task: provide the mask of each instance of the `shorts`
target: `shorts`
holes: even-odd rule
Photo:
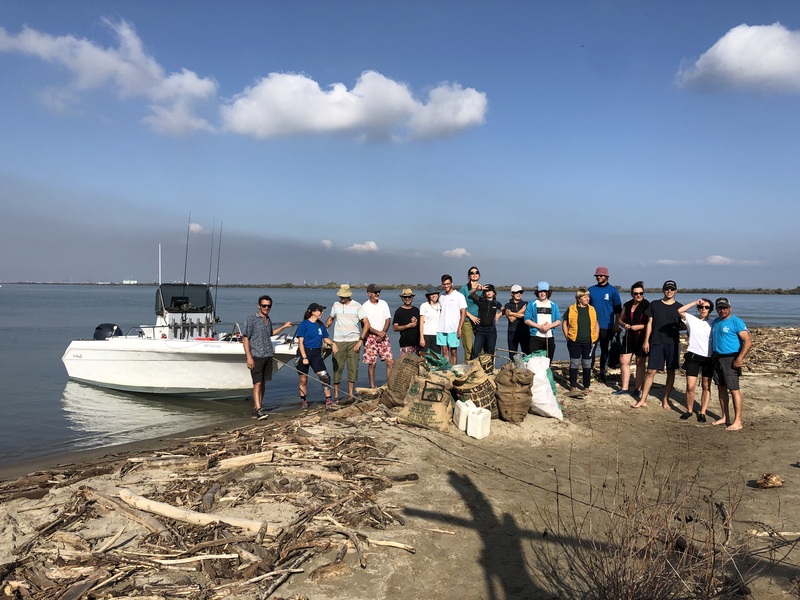
[[[739,378],[741,375],[741,368],[734,368],[732,364],[738,354],[732,354],[730,355],[715,355],[713,358],[713,378],[714,382],[717,386],[724,387],[731,391],[736,391],[740,389]]]
[[[652,344],[650,347],[647,369],[656,371],[665,370],[677,370],[679,367],[679,353],[677,343],[669,344]]]
[[[296,366],[298,371],[306,376],[311,368],[316,374],[327,370],[322,355],[320,348],[305,348],[308,361],[307,365],[303,360],[299,352],[296,359]]]
[[[384,362],[393,360],[391,345],[388,335],[381,339],[375,335],[369,335],[366,342],[362,361],[367,364],[373,365],[377,363],[379,358]]]
[[[418,355],[420,350],[419,346],[408,346],[404,347],[400,347],[400,354],[401,356],[407,354],[414,355]]]
[[[253,357],[254,362],[254,366],[251,372],[252,381],[254,384],[258,383],[271,381],[273,372],[272,363],[274,357]]]
[[[702,373],[702,378],[708,378],[712,377],[713,369],[713,362],[711,358],[696,354],[691,352],[687,352],[684,357],[684,363],[683,367],[687,377],[697,377]]]
[[[438,332],[436,335],[436,341],[439,346],[449,348],[459,348],[461,344],[460,339],[455,332],[446,333],[442,332]]]
[[[621,346],[621,354],[634,354],[638,357],[647,356],[642,347],[643,343],[643,336],[639,336],[639,332],[627,332],[623,339]]]

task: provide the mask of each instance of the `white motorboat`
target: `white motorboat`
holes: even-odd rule
[[[234,324],[228,334],[217,334],[218,324],[210,286],[198,284],[162,284],[157,288],[155,302],[156,325],[133,327],[125,336],[116,324],[106,323],[96,326],[94,339],[72,341],[62,358],[70,379],[95,386],[131,392],[178,395],[216,399],[245,397],[252,388],[252,381],[246,365],[245,355],[238,324]],[[272,338],[275,353],[273,363],[274,372],[296,357],[297,345],[293,335],[283,333]]]

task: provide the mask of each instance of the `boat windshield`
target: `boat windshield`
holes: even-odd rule
[[[190,313],[213,313],[213,301],[210,287],[199,284],[163,284],[156,290],[155,307],[156,314],[162,316],[169,312]]]

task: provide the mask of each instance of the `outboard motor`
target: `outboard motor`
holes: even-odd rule
[[[94,332],[93,340],[104,340],[109,338],[113,336],[121,336],[123,335],[120,329],[116,324],[108,323],[104,323],[97,326]]]

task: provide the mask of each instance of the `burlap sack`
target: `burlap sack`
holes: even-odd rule
[[[479,363],[481,367],[487,375],[494,375],[494,356],[489,354],[482,353],[474,360]]]
[[[467,362],[469,369],[464,373],[456,376],[453,385],[454,394],[458,400],[472,400],[475,405],[479,408],[485,408],[491,411],[493,418],[498,418],[498,412],[495,393],[494,377],[487,375],[477,360]]]
[[[449,388],[449,379],[432,373],[424,377],[416,377],[409,387],[404,401],[404,405],[397,416],[399,422],[446,432],[452,419],[453,409]]]
[[[381,397],[381,402],[389,407],[403,406],[404,400],[409,388],[416,377],[423,373],[427,372],[427,367],[425,359],[415,355],[408,355],[403,355],[395,362],[387,382],[387,389]]]
[[[500,369],[495,378],[497,405],[500,418],[515,424],[521,424],[528,412],[531,399],[531,389],[533,384],[534,374],[526,369],[518,369],[511,363],[507,363]]]

